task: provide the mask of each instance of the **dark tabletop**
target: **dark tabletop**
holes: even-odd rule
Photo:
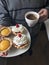
[[[0,65],[49,65],[49,42],[47,38],[46,30],[41,30],[37,38],[37,40],[34,45],[32,49],[33,50],[33,54],[31,56],[26,53],[21,56],[16,57],[12,58],[0,58]]]

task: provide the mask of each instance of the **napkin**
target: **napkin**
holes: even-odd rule
[[[46,30],[48,39],[49,41],[49,19],[48,19],[44,22],[45,24]]]

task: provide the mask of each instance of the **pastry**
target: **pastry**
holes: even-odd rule
[[[9,50],[12,46],[12,42],[11,39],[7,38],[2,38],[0,41],[0,52],[5,52]]]
[[[2,27],[0,30],[0,36],[9,36],[11,33],[11,29],[8,27]]]
[[[17,48],[23,48],[27,46],[28,44],[28,39],[26,35],[24,34],[18,33],[17,36],[16,35],[13,39],[13,46]]]
[[[14,35],[18,35],[16,34],[20,32],[21,33],[23,33],[25,29],[23,25],[21,24],[16,24],[16,26],[12,26],[12,31]]]

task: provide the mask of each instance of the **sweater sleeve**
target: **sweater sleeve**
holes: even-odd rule
[[[46,7],[45,7],[48,11],[48,18],[49,16],[49,0],[47,0],[46,5]]]
[[[0,25],[8,26],[12,25],[12,18],[11,18],[7,9],[7,6],[4,0],[0,0]]]

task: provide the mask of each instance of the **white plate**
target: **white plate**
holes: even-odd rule
[[[29,32],[26,28],[25,26],[25,31],[26,29],[25,34],[27,35],[29,42],[28,41],[29,45],[28,46],[22,49],[17,49],[13,47],[8,51],[8,55],[4,57],[12,57],[20,55],[26,52],[30,47],[31,41],[31,37]]]

